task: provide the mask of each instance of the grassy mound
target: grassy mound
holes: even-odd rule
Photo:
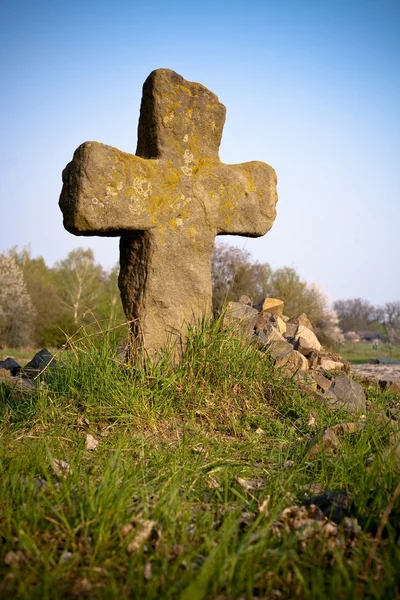
[[[363,429],[342,437],[340,448],[328,453],[323,447],[310,458],[308,447],[318,431],[350,419],[340,412],[330,413],[318,400],[303,395],[292,381],[279,378],[267,354],[262,354],[213,321],[192,330],[183,360],[177,365],[166,351],[157,361],[125,365],[117,359],[117,341],[111,336],[89,337],[73,344],[63,357],[64,366],[48,373],[36,394],[16,401],[5,386],[0,387],[1,438],[0,465],[0,598],[179,598],[183,600],[264,598],[396,598],[400,592],[400,506],[395,492],[399,477],[395,457],[388,451],[390,438],[386,420],[379,418],[392,395],[368,389],[369,409]],[[314,508],[300,508],[306,498],[338,491],[347,501],[338,519],[328,511],[323,515]]]

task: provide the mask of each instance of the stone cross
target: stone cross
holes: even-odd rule
[[[73,159],[63,171],[63,186],[59,203],[67,230],[76,235],[120,236],[120,266],[119,285],[124,311],[131,324],[131,338],[152,355],[170,340],[178,338],[183,344],[188,326],[211,312],[211,258],[216,234],[235,234],[252,237],[264,235],[272,226],[276,213],[276,175],[271,167],[261,161],[228,166],[221,162],[218,154],[225,117],[225,108],[214,94],[200,84],[187,81],[169,69],[154,70],[144,83],[140,114],[136,156],[96,142],[86,142],[75,151]]]

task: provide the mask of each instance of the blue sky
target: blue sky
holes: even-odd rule
[[[274,166],[278,176],[278,215],[272,230],[262,239],[229,238],[229,242],[249,250],[256,261],[268,262],[275,268],[286,265],[295,267],[302,278],[318,284],[331,300],[361,296],[377,304],[400,299],[399,252],[400,200],[400,0],[268,0],[183,2],[86,0],[62,2],[3,0],[0,7],[0,129],[3,137],[0,152],[0,253],[13,245],[31,245],[33,255],[43,255],[49,265],[62,258],[75,246],[93,247],[97,259],[108,269],[118,260],[118,239],[77,238],[64,231],[58,204],[62,170],[80,143],[93,139],[134,153],[142,83],[154,68],[167,67],[210,88],[228,108],[220,156],[228,164],[260,159]]]

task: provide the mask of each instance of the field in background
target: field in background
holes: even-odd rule
[[[373,344],[369,343],[363,343],[348,343],[342,346],[340,346],[338,350],[341,355],[349,361],[353,363],[366,363],[369,359],[381,357],[384,357],[396,360],[400,360],[400,346],[392,346],[389,344],[379,344],[377,349],[373,349]]]

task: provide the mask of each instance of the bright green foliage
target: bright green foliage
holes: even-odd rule
[[[377,417],[392,396],[368,389],[370,405],[364,430],[343,439],[340,451],[332,456],[320,452],[314,460],[307,459],[306,447],[316,431],[347,419],[341,413],[331,413],[316,400],[301,394],[292,381],[280,380],[268,358],[215,323],[201,323],[191,334],[182,360],[178,365],[165,353],[154,363],[140,360],[128,366],[117,360],[117,341],[110,335],[75,338],[59,357],[66,365],[47,375],[46,382],[31,399],[13,401],[4,387],[0,389],[0,598],[162,598],[187,600],[251,598],[354,598],[357,590],[362,598],[395,598],[400,593],[399,559],[400,503],[395,503],[368,573],[364,569],[383,513],[399,480],[395,460],[387,454],[390,431]],[[345,490],[352,500],[348,514],[357,519],[362,531],[352,540],[339,525],[346,546],[330,546],[318,534],[303,546],[293,531],[274,536],[274,525],[282,509],[302,502],[316,483],[323,490]],[[154,521],[158,532],[133,551],[126,551],[144,519]],[[67,460],[72,471],[65,478],[55,475],[51,466],[53,458]],[[88,431],[100,441],[96,450],[89,452],[84,445]],[[262,482],[247,490],[240,478]],[[259,506],[270,496],[267,512],[259,511]],[[48,484],[39,489],[34,478],[44,479]],[[125,524],[135,522],[127,536]]]

